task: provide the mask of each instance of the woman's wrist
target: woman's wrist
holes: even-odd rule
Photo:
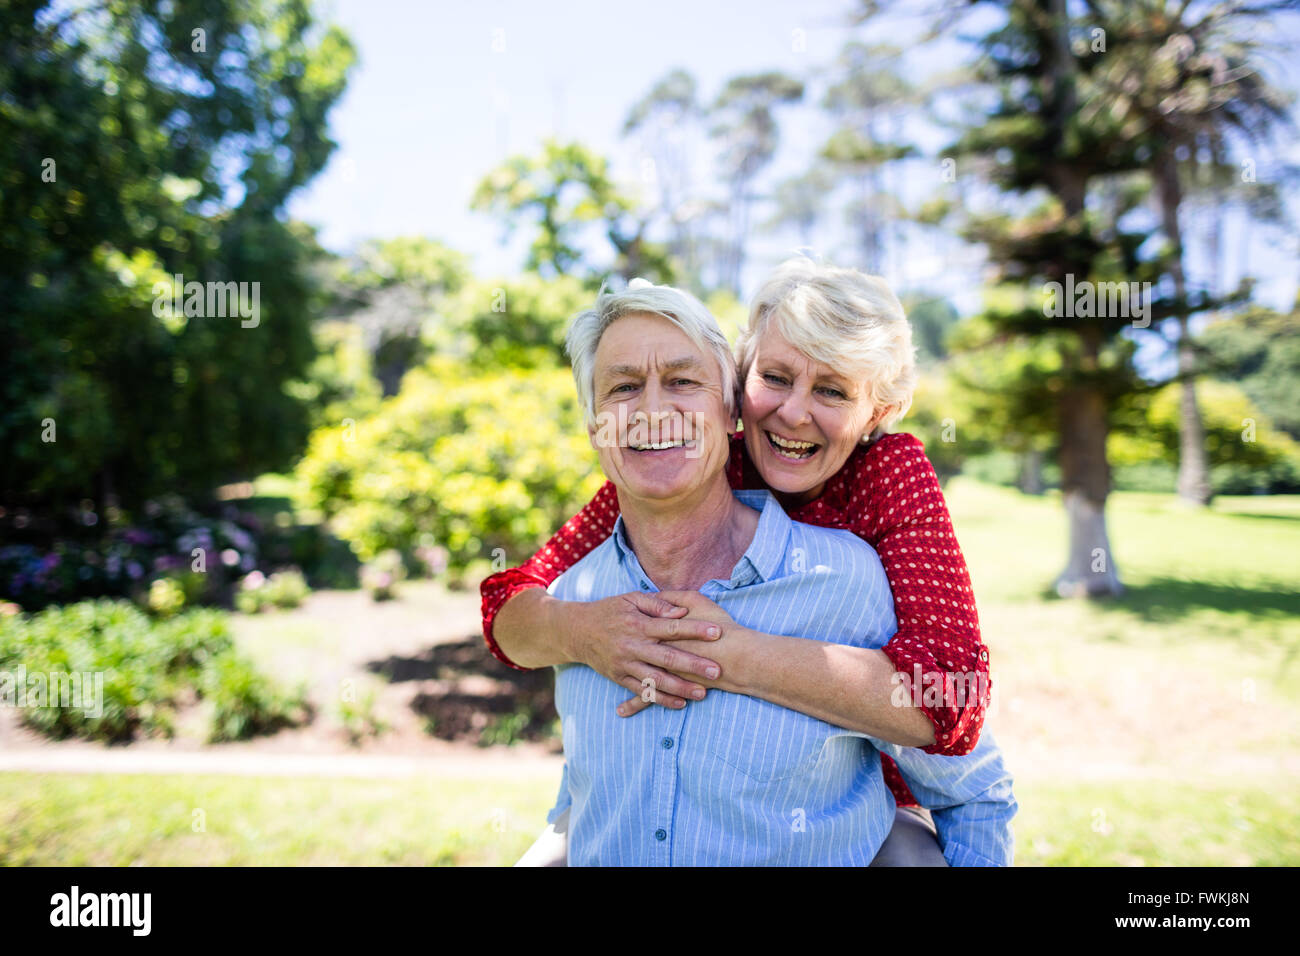
[[[498,613],[493,624],[494,637],[502,652],[519,665],[533,669],[577,661],[574,635],[572,631],[572,608],[569,603],[554,598],[539,587],[523,591],[510,598]]]

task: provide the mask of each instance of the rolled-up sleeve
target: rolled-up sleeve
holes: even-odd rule
[[[970,754],[954,757],[937,755],[869,738],[880,752],[894,758],[904,779],[920,804],[931,811],[944,856],[951,866],[1009,866],[1013,864],[1014,842],[1011,821],[1019,808],[1012,791],[1013,778],[1004,765],[1001,752],[991,734],[986,731]]]

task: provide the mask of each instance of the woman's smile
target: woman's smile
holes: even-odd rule
[[[817,454],[825,446],[815,442],[792,438],[770,430],[764,430],[769,444],[776,456],[785,461],[796,463],[807,461]]]

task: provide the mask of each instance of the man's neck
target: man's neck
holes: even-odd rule
[[[629,501],[625,507],[620,500],[620,508],[629,542],[647,576],[661,590],[697,590],[708,580],[729,578],[736,564],[751,544],[758,525],[759,513],[736,499],[722,474],[719,479],[695,499],[685,502]]]

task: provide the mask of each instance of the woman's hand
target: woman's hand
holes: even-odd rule
[[[688,677],[715,678],[722,672],[718,662],[675,647],[675,643],[683,640],[716,641],[721,635],[721,626],[700,617],[685,619],[689,607],[665,599],[662,595],[632,592],[593,602],[564,602],[566,625],[574,658],[650,702],[676,708],[684,707],[687,699],[702,699],[706,688]]]
[[[720,629],[719,642],[730,634],[734,636],[726,649],[719,643],[709,650],[710,654],[718,659],[718,671],[715,675],[701,674],[709,681],[706,686],[726,689],[721,679],[726,667],[728,652],[739,631],[743,630],[719,605],[696,591],[663,591],[655,596],[677,608],[688,611],[687,617],[680,622],[684,625],[710,625]],[[619,706],[616,711],[620,716],[629,717],[643,710],[652,703],[666,704],[665,697],[669,697],[668,706],[682,706],[671,702],[671,695],[661,694],[658,680],[653,684],[645,686],[636,697],[630,699]],[[689,657],[694,657],[688,650],[697,649],[688,644],[675,649]],[[667,670],[678,670],[669,666]],[[702,692],[696,699],[703,698]]]

